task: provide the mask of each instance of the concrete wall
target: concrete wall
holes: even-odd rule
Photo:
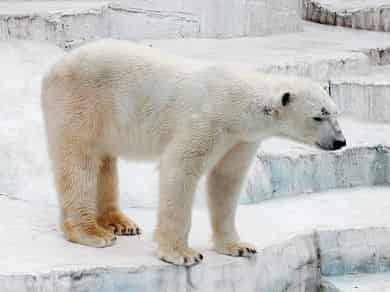
[[[264,0],[169,0],[165,1],[155,0],[148,1],[132,0],[112,2],[94,1],[52,1],[28,1],[23,3],[19,1],[9,2],[0,1],[0,40],[19,39],[47,40],[63,47],[70,47],[86,40],[108,37],[133,40],[171,38],[199,37],[222,38],[256,36],[278,33],[293,32],[302,30],[298,1],[280,0],[276,1]]]

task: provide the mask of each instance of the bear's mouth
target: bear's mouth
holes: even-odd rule
[[[321,143],[317,142],[315,144],[317,147],[323,150],[328,151],[335,151],[340,149],[346,146],[346,142],[345,140],[341,141],[336,140],[333,142],[333,146],[332,144],[326,145],[322,145]]]

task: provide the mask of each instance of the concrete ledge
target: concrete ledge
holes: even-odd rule
[[[386,124],[379,124],[363,122],[354,119],[342,118],[340,122],[348,143],[346,148],[336,151],[325,151],[283,139],[273,138],[262,143],[259,150],[258,156],[249,174],[248,186],[242,197],[243,203],[252,203],[267,199],[294,195],[301,193],[310,193],[335,188],[347,188],[355,186],[385,184],[390,182],[389,169],[390,150],[388,146],[390,141],[386,138],[390,136],[390,126]]]
[[[280,0],[273,3],[264,0],[258,1],[212,1],[169,1],[165,4],[160,1],[130,1],[126,2],[78,1],[28,1],[0,2],[0,40],[14,39],[43,40],[49,41],[63,48],[71,48],[79,45],[85,41],[102,38],[112,38],[136,40],[145,39],[160,39],[198,37],[215,37],[220,38],[264,35],[283,32],[294,32],[302,30],[302,24],[298,14],[298,0],[292,1]],[[282,5],[288,2],[293,2],[288,5]]]
[[[372,228],[362,230],[356,229],[337,231],[323,231],[318,233],[317,238],[321,254],[321,271],[322,275],[329,276],[342,275],[358,273],[380,273],[390,271],[390,230],[387,228]]]
[[[258,157],[262,164],[256,163],[256,168],[253,173],[250,173],[248,186],[242,197],[242,203],[253,203],[269,199],[280,197],[291,196],[303,193],[310,193],[337,188],[346,188],[358,186],[367,186],[372,185],[385,184],[389,182],[388,173],[389,148],[378,146],[379,147],[361,148],[352,148],[336,154],[327,153],[307,154],[303,154],[297,157],[290,156],[289,154],[283,155],[269,156],[260,154]],[[262,168],[266,170],[263,175],[263,180],[258,179]]]
[[[146,38],[167,38],[196,37],[200,29],[198,18],[189,13],[162,11],[122,7],[118,5],[101,2],[48,2],[43,1],[39,2],[20,2],[14,3],[6,2],[0,3],[0,40],[17,39],[43,40],[52,42],[61,47],[68,48],[76,46],[87,40],[111,37],[136,40]]]
[[[369,292],[378,291],[385,292],[389,291],[390,283],[390,273],[379,273],[377,274],[358,274],[323,278],[321,286],[324,292]]]
[[[47,205],[34,201],[24,201],[0,195],[0,224],[2,248],[0,252],[0,291],[5,292],[39,291],[44,292],[64,291],[105,292],[124,290],[153,292],[162,290],[171,292],[192,291],[289,291],[318,291],[321,273],[330,275],[364,271],[375,272],[389,271],[390,219],[388,209],[390,205],[389,188],[380,188],[340,190],[326,193],[272,201],[250,206],[239,206],[237,225],[243,239],[256,244],[259,252],[256,257],[249,260],[218,255],[210,249],[209,238],[210,231],[205,208],[195,208],[193,216],[193,224],[190,240],[192,246],[202,251],[205,256],[205,263],[188,269],[169,265],[157,260],[151,233],[155,224],[155,210],[136,208],[124,210],[143,227],[144,233],[142,237],[120,237],[113,247],[102,249],[90,248],[66,242],[62,237],[56,225],[58,213],[56,206]]]
[[[381,32],[373,32],[329,26],[304,22],[304,32],[253,38],[225,39],[221,40],[213,39],[185,39],[157,40],[146,40],[142,43],[179,55],[216,62],[224,62],[252,68],[262,72],[299,75],[326,82],[330,80],[349,73],[369,73],[373,65],[383,65],[390,62],[390,34]]]
[[[191,291],[214,291],[219,288],[223,291],[315,291],[319,281],[319,276],[316,258],[316,251],[312,241],[309,236],[295,238],[283,244],[273,246],[265,249],[251,262],[240,260],[231,260],[213,261],[206,265],[201,265],[188,269],[166,265],[151,266],[147,265],[134,269],[123,267],[117,267],[75,268],[71,270],[55,269],[46,273],[38,273],[19,275],[1,275],[0,288],[2,292],[26,292],[38,290],[42,292],[66,291],[73,292],[79,291],[88,292],[141,291],[149,292],[166,291],[172,292]]]
[[[388,1],[382,0],[344,1],[336,0],[303,0],[303,17],[304,19],[324,24],[336,25],[355,28],[353,29],[363,29],[381,31],[390,31],[390,6]]]
[[[354,116],[363,119],[381,122],[390,122],[390,66],[379,66],[372,69],[371,73],[367,75],[350,75],[335,79],[330,81],[330,91],[331,95],[335,100],[339,107],[341,113]]]

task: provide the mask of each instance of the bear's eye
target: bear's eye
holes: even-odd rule
[[[322,122],[324,119],[321,117],[314,117],[313,120],[317,122]]]

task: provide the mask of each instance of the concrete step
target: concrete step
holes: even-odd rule
[[[335,0],[303,0],[303,18],[312,21],[324,24],[336,25],[350,27],[357,29],[363,29],[381,31],[390,31],[390,3],[386,0]]]
[[[380,273],[378,274],[358,274],[342,276],[332,277],[327,277],[322,280],[322,286],[323,292],[390,292],[390,273]]]
[[[113,247],[102,249],[91,248],[66,242],[61,236],[57,226],[58,209],[54,206],[25,201],[5,196],[0,196],[0,240],[2,244],[0,251],[0,292],[27,291],[54,292],[81,291],[85,292],[134,291],[152,292],[157,291],[244,291],[248,292],[261,291],[279,292],[284,291],[318,291],[321,274],[328,276],[352,273],[390,271],[388,258],[390,243],[390,199],[388,187],[339,190],[320,194],[270,201],[256,205],[239,207],[237,222],[242,239],[254,243],[258,248],[258,255],[250,260],[219,255],[211,250],[209,240],[210,232],[206,210],[200,207],[194,210],[190,240],[192,246],[203,252],[205,259],[203,263],[189,269],[171,266],[155,259],[155,245],[151,239],[156,216],[155,210],[138,208],[124,210],[144,229],[144,235],[137,237],[120,237]]]
[[[0,39],[4,40],[13,39],[46,40],[66,49],[75,46],[87,40],[102,38],[136,39],[149,38],[163,38],[196,37],[200,29],[200,23],[196,16],[188,12],[164,11],[138,8],[98,1],[94,2],[90,1],[29,1],[27,2],[0,2]]]
[[[243,65],[264,72],[291,74],[309,77],[317,80],[326,81],[348,73],[369,73],[372,65],[384,65],[390,63],[390,34],[381,32],[374,32],[335,27],[305,22],[304,27],[304,32],[253,38],[226,39],[222,40],[214,39],[184,39],[162,40],[147,40],[142,43],[179,55],[212,61]]]
[[[386,184],[390,182],[389,158],[390,152],[390,124],[370,123],[348,118],[340,118],[340,125],[343,130],[347,140],[347,147],[337,151],[324,151],[284,139],[274,138],[264,141],[260,147],[258,155],[249,174],[249,180],[246,191],[241,199],[246,203],[251,203],[282,196],[289,196],[301,193],[307,193],[336,188],[345,188],[364,185]]]
[[[349,75],[333,79],[330,82],[330,89],[331,95],[335,100],[338,105],[341,112],[345,114],[364,119],[381,122],[390,122],[390,66],[379,66],[377,67],[373,67],[370,73],[361,75]]]
[[[85,41],[101,38],[114,38],[136,40],[142,39],[200,37],[226,37],[255,36],[275,33],[299,31],[303,29],[298,11],[298,0],[291,1],[283,0],[271,2],[265,0],[255,1],[216,1],[204,0],[200,1],[180,0],[173,0],[165,2],[154,0],[148,1],[133,0],[129,1],[26,1],[0,2],[0,39],[14,39],[47,40],[67,49],[76,46]]]

